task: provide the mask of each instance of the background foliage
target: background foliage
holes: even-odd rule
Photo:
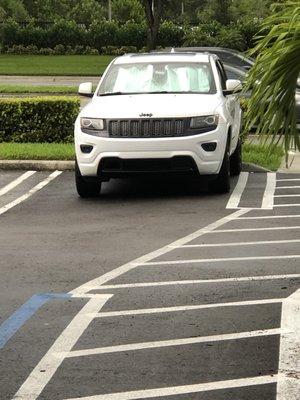
[[[0,46],[3,52],[22,54],[90,54],[107,53],[118,54],[121,47],[132,46],[137,50],[143,49],[147,43],[147,23],[142,0],[112,0],[112,21],[108,21],[108,0],[0,0]],[[259,30],[261,20],[270,13],[270,0],[163,0],[162,21],[159,31],[157,44],[161,47],[186,45],[191,46],[221,46],[234,48],[238,50],[246,50],[253,45],[253,37]]]

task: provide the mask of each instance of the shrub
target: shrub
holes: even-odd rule
[[[84,50],[83,54],[88,55],[99,55],[99,51],[96,49],[92,48],[88,46],[86,46],[86,48]]]
[[[99,50],[103,47],[108,46],[116,46],[118,37],[118,24],[113,21],[101,21],[101,24],[96,23],[92,23],[90,27],[87,39],[87,44],[90,46]]]
[[[171,21],[164,21],[161,25],[159,30],[158,37],[158,42],[160,46],[164,47],[179,46],[183,43],[184,37],[184,32],[182,28]]]
[[[242,36],[234,27],[230,26],[229,27],[223,28],[220,31],[216,39],[215,45],[217,46],[224,47],[243,51],[247,48],[246,47]]]
[[[54,55],[54,53],[53,49],[49,48],[42,48],[39,50],[39,54],[42,55]]]
[[[66,51],[65,46],[61,44],[59,44],[55,46],[53,50],[55,55],[64,55]]]
[[[73,50],[73,54],[78,55],[84,54],[83,53],[85,49],[86,48],[82,45],[76,45]]]
[[[117,37],[116,46],[133,46],[139,48],[146,44],[147,34],[147,29],[145,24],[139,24],[132,21],[127,21],[126,23],[120,26],[117,32]]]
[[[44,30],[46,33],[46,37],[44,43],[44,47],[49,47],[53,48],[57,45],[61,44],[65,46],[70,46],[74,47],[78,44],[85,45],[87,40],[86,35],[87,37],[87,31],[81,26],[77,24],[73,21],[67,21],[64,20],[57,22],[49,27],[49,28]]]
[[[72,142],[73,138],[73,125],[79,111],[80,104],[78,99],[74,98],[60,97],[41,97],[39,98],[6,98],[0,99],[0,142],[17,142],[21,143],[32,142]]]
[[[203,26],[200,26],[193,29],[189,29],[186,33],[184,39],[184,46],[192,47],[213,46],[215,45],[215,38],[210,35],[209,34],[204,28],[203,30]]]
[[[116,46],[105,46],[100,49],[100,53],[102,54],[109,55],[115,55],[118,49]]]
[[[17,39],[20,31],[20,27],[18,23],[10,19],[5,23],[1,24],[0,37],[0,39],[4,48],[12,47],[13,45],[17,44],[16,38]]]
[[[240,21],[236,24],[236,28],[237,30],[241,35],[242,36],[245,47],[247,49],[253,48],[256,42],[255,37],[259,32],[261,28],[261,24],[259,20],[255,19],[256,20],[248,20],[244,21],[244,20]]]

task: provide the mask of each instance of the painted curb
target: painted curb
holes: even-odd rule
[[[0,169],[5,170],[28,170],[47,171],[51,171],[60,170],[58,171],[74,170],[75,166],[75,161],[69,161],[51,160],[47,161],[41,160],[0,160]]]

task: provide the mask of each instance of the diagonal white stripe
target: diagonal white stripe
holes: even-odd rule
[[[273,206],[275,207],[299,207],[300,205],[300,203],[295,203],[293,204],[277,204]]]
[[[195,305],[178,306],[155,308],[145,309],[127,310],[104,312],[93,314],[94,318],[100,318],[120,316],[131,315],[151,314],[160,313],[165,313],[186,311],[191,310],[208,309],[212,308],[231,307],[251,306],[254,305],[269,304],[280,303],[285,299],[279,298],[271,299],[252,300],[235,302],[219,303],[214,303]]]
[[[139,264],[142,265],[168,265],[187,264],[192,263],[196,264],[200,263],[215,263],[219,262],[238,261],[264,260],[285,259],[293,259],[300,258],[300,255],[282,255],[278,256],[266,256],[244,257],[233,257],[229,258],[201,259],[196,259],[178,260],[156,261],[147,262],[143,264]]]
[[[276,186],[276,173],[267,173],[267,182],[265,190],[263,197],[262,204],[262,209],[273,209],[274,199],[274,194]]]
[[[275,244],[296,243],[300,242],[300,239],[292,239],[288,240],[272,240],[260,241],[238,242],[220,243],[198,244],[186,245],[182,245],[184,246],[173,248],[176,249],[184,248],[211,247],[232,247],[239,246],[264,245]]]
[[[300,229],[300,226],[277,226],[279,227],[274,227],[256,228],[251,228],[231,229],[224,229],[216,230],[209,232],[205,232],[208,233],[229,233],[244,232],[259,231],[263,231],[282,230],[295,230]]]
[[[35,171],[28,171],[26,172],[11,182],[1,189],[0,190],[0,197],[7,193],[16,187],[31,176],[37,172]]]
[[[263,216],[259,216],[241,217],[237,219],[240,220],[249,220],[266,219],[278,219],[295,218],[299,218],[300,216],[300,215],[294,214],[290,214],[288,215],[281,215]]]
[[[237,183],[230,197],[226,206],[227,209],[236,209],[238,206],[245,188],[246,186],[249,174],[248,172],[241,172]]]
[[[172,281],[150,282],[132,283],[105,285],[100,286],[97,290],[102,290],[124,288],[149,287],[156,286],[182,285],[204,284],[209,283],[215,283],[238,282],[256,281],[267,280],[272,280],[289,279],[300,278],[300,274],[286,274],[284,275],[271,275],[261,276],[239,277],[224,278],[214,279],[208,279],[188,280]]]
[[[31,189],[26,193],[15,200],[7,204],[1,208],[0,209],[0,215],[4,214],[6,212],[12,208],[26,200],[38,191],[40,190],[48,184],[54,179],[62,173],[62,171],[56,171],[51,174],[44,180],[42,181]]]
[[[229,380],[203,383],[191,385],[168,387],[164,387],[152,389],[147,389],[134,391],[114,393],[90,396],[86,397],[74,398],[64,400],[131,400],[152,398],[159,397],[202,392],[225,389],[243,387],[261,385],[269,384],[277,382],[277,375],[267,375],[265,376],[259,376]]]
[[[56,353],[55,356],[62,358],[67,358],[82,357],[92,355],[106,354],[111,353],[133,351],[166,347],[179,346],[202,343],[235,340],[275,335],[280,335],[283,331],[279,329],[270,329],[224,334],[205,336],[160,341],[136,343],[112,346],[79,350],[75,350],[67,352]]]
[[[250,209],[245,209],[243,210],[239,210],[210,224],[203,229],[200,229],[195,232],[157,250],[147,254],[121,266],[93,280],[82,285],[70,292],[72,294],[78,294],[85,293],[91,290],[96,289],[101,285],[147,262],[171,251],[174,246],[178,247],[198,238],[203,235],[214,230],[223,225],[248,212]]]

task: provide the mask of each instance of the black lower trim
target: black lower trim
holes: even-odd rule
[[[191,174],[198,175],[198,169],[192,157],[186,156],[176,156],[171,158],[160,158],[138,159],[123,159],[116,157],[107,157],[102,159],[98,168],[98,177],[124,177],[140,175],[175,174]]]

